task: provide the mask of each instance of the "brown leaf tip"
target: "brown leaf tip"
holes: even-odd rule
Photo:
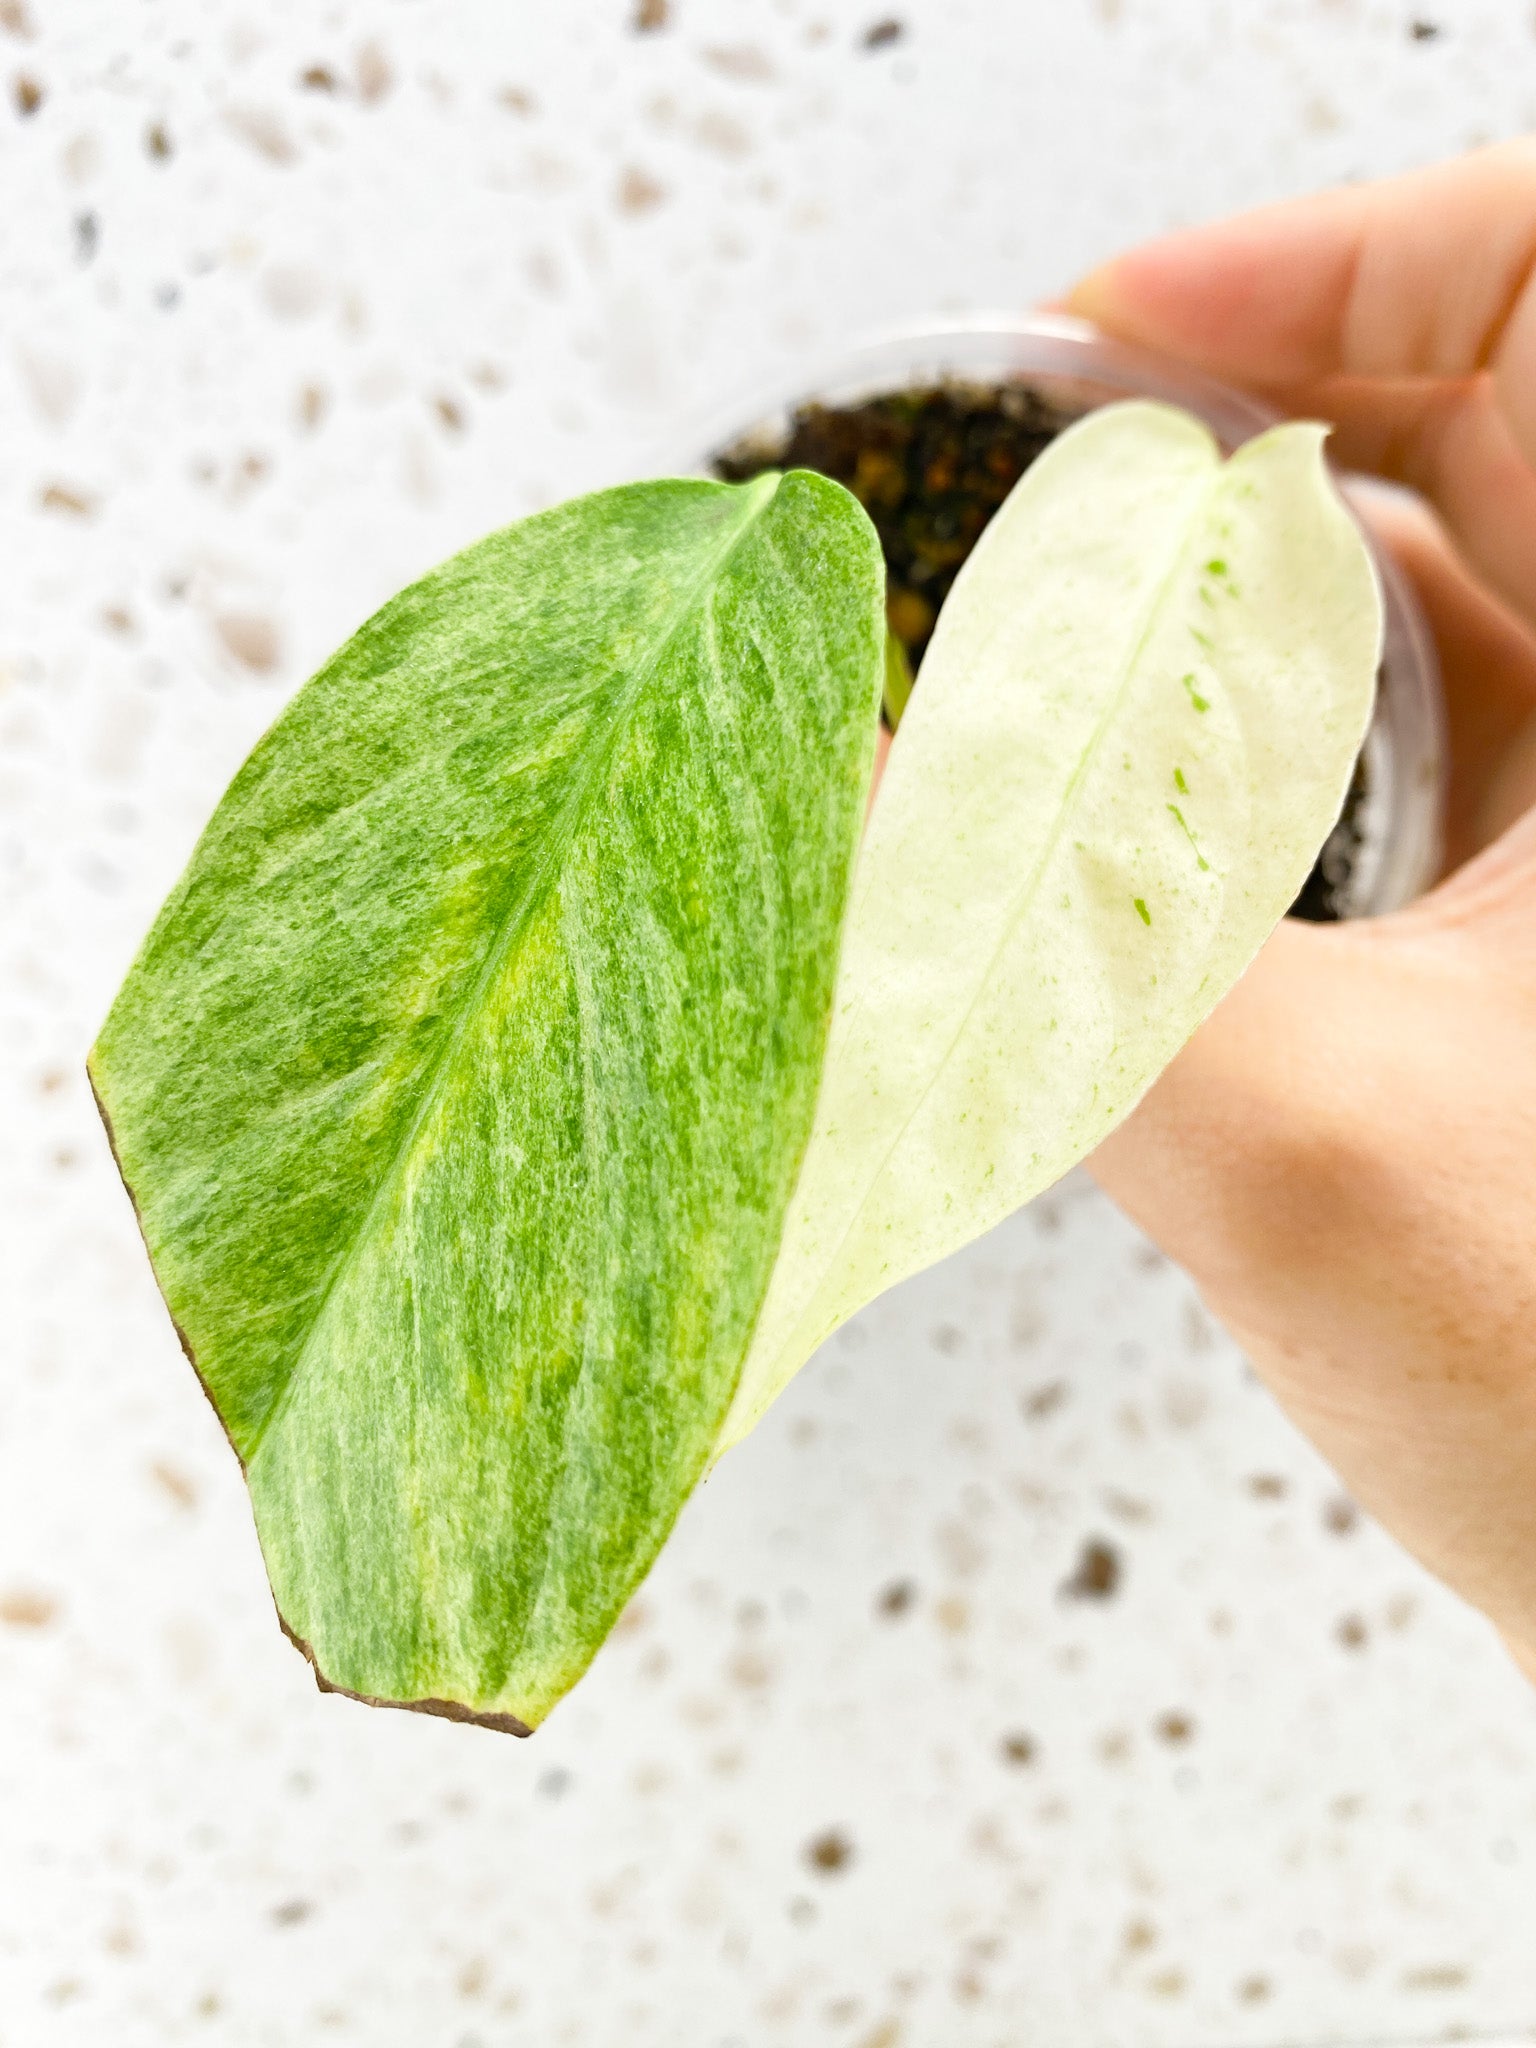
[[[320,1691],[349,1699],[365,1705],[431,1715],[460,1723],[470,1724],[521,1737],[533,1734],[532,1728],[513,1715],[478,1711],[460,1702],[434,1697],[411,1700],[392,1700],[355,1691],[331,1681],[320,1668],[311,1645],[294,1631],[279,1611],[278,1618],[284,1634],[309,1663]]]

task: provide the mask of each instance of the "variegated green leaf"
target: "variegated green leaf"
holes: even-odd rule
[[[246,1470],[279,1612],[328,1684],[364,1696],[529,1728],[578,1677],[652,1559],[709,1457],[740,1372],[811,1123],[849,876],[865,803],[884,660],[883,575],[875,534],[853,498],[825,480],[798,473],[741,487],[679,482],[630,487],[558,507],[473,547],[387,605],[303,690],[236,777],[132,970],[92,1054],[92,1074],[169,1308]]]

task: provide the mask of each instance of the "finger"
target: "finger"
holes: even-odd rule
[[[876,801],[887,763],[893,735],[882,720],[877,731],[875,758],[866,808],[866,827]]]
[[[1397,179],[1306,197],[1158,241],[1120,257],[1082,282],[1071,297],[1074,309],[1127,336],[1177,353],[1220,375],[1274,387],[1342,375],[1378,378],[1463,378],[1490,369],[1522,453],[1536,458],[1536,142],[1519,140]]]
[[[1255,1282],[1255,1246],[1302,1240],[1311,1225],[1304,1211],[1321,1170],[1303,1154],[1315,1131],[1332,1129],[1335,1120],[1318,1097],[1349,1084],[1334,1019],[1350,1012],[1352,932],[1286,921],[1275,931],[1251,967],[1167,1068],[1135,1111],[1086,1161],[1089,1172],[1128,1215],[1197,1280],[1217,1313],[1234,1322]]]
[[[1416,403],[1400,409],[1392,431],[1397,475],[1411,476],[1435,497],[1458,539],[1527,615],[1536,618],[1536,488],[1523,469],[1536,461],[1536,142],[1522,140],[1396,180],[1302,199],[1163,240],[1126,254],[1079,284],[1069,303],[1112,332],[1182,357],[1233,381],[1263,388],[1293,411],[1302,392],[1334,379],[1430,381]],[[1433,386],[1445,382],[1468,387],[1444,397]]]
[[[1536,624],[1536,469],[1523,458],[1489,377],[1429,383],[1340,378],[1270,390],[1266,395],[1283,411],[1324,420],[1336,427],[1329,453],[1338,464],[1405,483],[1431,500],[1467,562],[1522,616]]]
[[[1445,834],[1446,868],[1457,867],[1493,841],[1536,797],[1536,636],[1471,574],[1426,506],[1403,493],[1359,488],[1352,494],[1366,525],[1403,568],[1417,591],[1439,653],[1444,687],[1449,768]]]

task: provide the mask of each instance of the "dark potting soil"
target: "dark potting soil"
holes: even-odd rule
[[[1078,415],[1053,403],[1028,384],[975,385],[956,382],[881,395],[848,407],[807,404],[794,414],[785,433],[772,442],[753,437],[721,452],[714,460],[715,473],[725,481],[744,481],[769,468],[807,468],[829,476],[846,486],[866,509],[880,536],[888,571],[887,616],[915,674],[945,598],[979,536],[1025,470]],[[1337,921],[1361,842],[1361,820],[1366,792],[1363,766],[1357,766],[1343,813],[1291,912],[1310,921]]]

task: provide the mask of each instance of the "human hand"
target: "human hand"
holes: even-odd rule
[[[1267,396],[1282,410],[1335,422],[1334,459],[1417,488],[1438,517],[1401,507],[1373,519],[1420,589],[1444,663],[1449,741],[1448,879],[1413,907],[1379,920],[1329,928],[1289,922],[1089,1168],[1110,1194],[1191,1276],[1282,1403],[1369,1509],[1435,1572],[1486,1613],[1536,1680],[1536,811],[1536,408],[1536,145],[1520,142],[1397,180],[1296,201],[1138,249],[1085,280],[1068,303],[1104,328]]]

